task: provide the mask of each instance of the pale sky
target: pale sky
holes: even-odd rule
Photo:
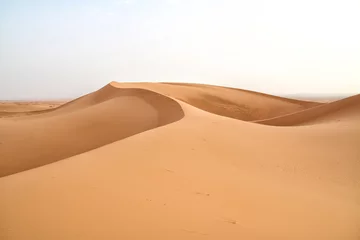
[[[73,98],[95,90],[112,81],[138,81],[195,82],[236,87],[273,94],[283,95],[300,93],[315,94],[353,94],[360,93],[360,0],[154,0],[86,0],[0,0],[0,99]]]

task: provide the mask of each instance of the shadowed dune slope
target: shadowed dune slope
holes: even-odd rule
[[[184,116],[183,110],[176,101],[156,93],[142,89],[118,89],[108,86],[103,89],[67,105],[71,110],[65,111],[67,107],[62,107],[61,111],[54,111],[50,113],[38,115],[34,118],[30,118],[26,120],[9,119],[0,121],[0,177],[26,170],[63,159],[133,135],[160,126],[179,120]]]
[[[360,116],[360,94],[340,100],[322,105],[312,108],[286,115],[268,119],[253,122],[266,125],[279,126],[290,126],[311,124],[328,122],[332,122],[336,121],[358,119]]]

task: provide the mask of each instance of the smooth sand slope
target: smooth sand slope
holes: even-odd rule
[[[35,115],[36,118],[26,118],[21,120],[14,118],[0,123],[0,130],[2,134],[3,141],[0,145],[0,177],[37,167],[87,151],[141,132],[167,124],[178,120],[184,116],[183,111],[179,104],[174,100],[150,91],[142,89],[116,89],[107,85],[106,87],[86,97],[68,104],[57,111],[52,111],[42,115]],[[73,107],[77,107],[77,111],[71,111]]]
[[[42,149],[30,146],[26,155],[35,156],[32,161],[47,165],[26,171],[21,171],[29,168],[27,157],[18,162],[17,173],[0,178],[0,239],[360,239],[360,112],[358,100],[340,107],[327,105],[325,113],[315,115],[317,120],[305,126],[291,126],[285,127],[269,126],[225,117],[205,111],[211,101],[207,98],[204,105],[192,105],[191,100],[196,91],[215,93],[225,99],[230,89],[210,86],[187,86],[164,84],[112,84],[48,113],[24,117],[0,120],[2,143],[0,154],[6,153],[16,145],[11,136],[16,134],[17,128],[28,129],[34,128],[33,133],[22,130],[28,139],[17,141],[18,150],[26,149],[26,144],[53,142],[53,149],[62,152],[72,148],[80,149],[83,144],[94,150],[83,149],[81,154],[50,164],[53,151],[48,151],[46,157],[32,153]],[[269,114],[268,107],[284,106],[290,112],[289,101],[257,94],[242,96],[242,91],[238,89],[239,99],[247,99],[247,106],[259,109],[261,105],[250,105],[256,101],[264,103],[264,116]],[[55,130],[41,128],[45,123],[57,130],[58,134],[63,134],[61,146],[53,140]],[[11,153],[5,162],[1,156],[0,161],[10,164],[12,158],[22,155],[23,151]],[[125,139],[121,133],[128,128],[138,130]],[[100,144],[112,143],[99,148],[88,143],[100,143],[97,139],[107,138]],[[159,101],[143,96],[154,94]],[[86,121],[100,121],[85,127]],[[309,110],[301,110],[300,119]],[[214,109],[218,111],[218,102],[214,102]],[[302,105],[301,100],[290,105]],[[114,136],[114,140],[108,140],[107,135]],[[122,94],[128,90],[132,94]],[[186,98],[186,103],[178,98]],[[69,155],[76,154],[72,149]]]

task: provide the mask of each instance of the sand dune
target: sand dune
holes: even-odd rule
[[[322,105],[294,113],[263,120],[255,121],[254,122],[267,125],[280,126],[290,126],[308,124],[321,123],[328,122],[339,121],[343,119],[359,119],[360,115],[360,95],[356,95],[351,97]]]
[[[64,104],[56,108],[26,113],[24,117],[21,112],[15,113],[11,116],[23,116],[11,120],[0,125],[6,140],[0,147],[0,177],[26,170],[66,158],[110,143],[155,127],[161,126],[180,119],[183,115],[179,104],[165,95],[187,102],[197,107],[216,114],[241,119],[252,119],[295,111],[318,104],[316,103],[289,99],[237,89],[223,88],[209,85],[156,83],[126,84],[120,84],[113,82],[94,92]],[[150,112],[151,107],[155,107],[156,114]],[[146,102],[137,102],[139,98]],[[20,146],[22,154],[17,151]]]
[[[0,119],[0,150],[2,165],[0,169],[8,168],[0,179],[0,239],[360,239],[360,233],[360,113],[358,96],[323,105],[274,97],[245,91],[205,85],[154,84],[148,83],[126,84],[111,83],[98,91],[85,96],[50,112],[20,118]],[[234,118],[252,121],[268,116],[278,116],[277,121],[297,124],[306,122],[308,126],[289,126],[284,128],[243,121]],[[294,115],[302,121],[286,120],[290,115],[280,117],[281,113]],[[241,102],[254,111],[241,112]]]
[[[51,116],[38,115],[34,118],[27,121],[7,121],[0,124],[3,141],[0,147],[0,176],[4,176],[43,165],[81,153],[141,132],[173,122],[183,117],[182,109],[178,103],[164,96],[142,89],[110,89],[109,92],[107,88],[65,106],[61,109],[69,111],[50,112]],[[78,111],[70,111],[75,107]]]
[[[141,87],[166,95],[212,113],[237,119],[247,121],[264,119],[291,113],[315,106],[320,105],[320,103],[296,100],[278,97],[260,93],[242,90],[208,85],[194,84],[174,84],[164,83],[160,84],[152,83],[141,83]],[[139,84],[125,83],[120,84],[113,82],[113,86],[122,88],[129,87],[135,87]]]
[[[40,101],[36,102],[20,101],[12,102],[14,101],[0,101],[0,118],[29,115],[39,113],[43,113],[47,111],[49,111],[59,106],[65,102],[59,101]]]
[[[112,82],[99,90],[69,102],[55,109],[57,111],[43,111],[49,116],[72,111],[96,104],[109,98],[116,96],[119,88],[137,88],[146,89],[190,104],[196,107],[212,113],[241,120],[252,121],[266,119],[292,113],[316,106],[322,105],[321,103],[306,101],[284,98],[246,90],[199,84],[165,83],[122,83]]]

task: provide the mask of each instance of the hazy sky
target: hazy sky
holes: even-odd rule
[[[78,0],[0,0],[0,99],[63,98],[76,97],[99,88],[111,81],[156,81],[197,82],[236,87],[276,94],[306,93],[339,94],[360,93],[360,0],[154,0],[116,0],[112,1]]]

